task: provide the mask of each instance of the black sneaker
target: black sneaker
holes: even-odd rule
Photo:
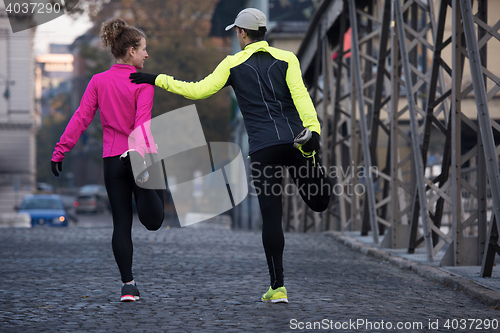
[[[121,297],[120,301],[125,302],[131,302],[136,301],[140,299],[140,294],[136,285],[128,284],[126,284],[122,286],[121,293]]]

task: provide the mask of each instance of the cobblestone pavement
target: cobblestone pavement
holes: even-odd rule
[[[269,283],[260,234],[256,232],[185,228],[163,228],[156,232],[148,232],[140,225],[135,225],[133,230],[134,244],[134,273],[143,299],[134,303],[119,303],[120,286],[119,275],[111,250],[111,228],[64,228],[0,229],[0,259],[2,283],[0,287],[0,332],[88,332],[202,332],[276,332],[301,331],[316,327],[316,331],[425,332],[477,331],[481,332],[500,331],[500,311],[451,288],[433,282],[412,272],[351,250],[324,234],[286,234],[285,263],[285,281],[289,294],[289,304],[269,304],[260,302],[260,295],[267,290]]]

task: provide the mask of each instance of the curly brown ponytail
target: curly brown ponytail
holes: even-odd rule
[[[128,49],[131,47],[139,47],[141,38],[145,38],[145,34],[140,30],[130,26],[121,19],[117,18],[117,19],[108,20],[102,24],[100,37],[104,46],[110,46],[113,56],[117,59],[125,57]]]

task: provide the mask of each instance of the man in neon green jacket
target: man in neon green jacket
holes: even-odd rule
[[[267,22],[265,15],[255,8],[247,8],[240,12],[233,23],[226,30],[234,28],[242,51],[225,58],[209,76],[197,82],[185,82],[164,74],[155,75],[144,73],[134,73],[130,75],[133,83],[149,83],[192,100],[207,98],[227,86],[233,87],[249,138],[249,154],[251,158],[252,182],[258,197],[263,220],[262,237],[271,280],[271,287],[262,297],[263,301],[275,303],[288,301],[283,275],[283,261],[284,237],[281,223],[282,215],[282,194],[287,190],[282,185],[284,172],[283,167],[287,168],[305,202],[315,211],[324,211],[328,206],[332,190],[331,183],[321,167],[317,153],[319,149],[320,126],[314,106],[302,79],[299,61],[293,53],[272,47],[264,40]],[[312,137],[304,144],[298,145],[298,149],[294,148],[294,140],[301,135],[306,128],[312,133]]]

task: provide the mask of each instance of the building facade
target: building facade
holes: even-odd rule
[[[0,213],[12,212],[15,205],[19,204],[24,194],[30,193],[35,188],[36,178],[36,148],[35,137],[36,129],[39,124],[41,110],[37,110],[35,99],[35,75],[33,49],[33,41],[35,29],[29,29],[13,34],[3,1],[0,5],[0,89],[1,93],[0,100]]]

